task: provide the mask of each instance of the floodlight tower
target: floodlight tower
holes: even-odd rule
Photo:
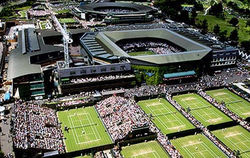
[[[63,28],[55,15],[52,15],[52,18],[56,24],[58,26],[61,33],[63,37],[64,51],[64,52],[65,68],[69,68],[69,57],[68,44],[72,43],[73,41],[70,37],[68,31],[67,33],[67,29],[65,24],[64,22],[64,26]]]

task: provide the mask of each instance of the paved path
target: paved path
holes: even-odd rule
[[[2,131],[0,135],[1,146],[1,150],[3,151],[5,155],[10,154],[14,155],[13,148],[12,144],[13,145],[11,136],[10,131],[10,124],[11,114],[7,114],[9,115],[6,115],[7,120],[0,123],[0,127],[2,128]]]

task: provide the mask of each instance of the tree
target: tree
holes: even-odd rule
[[[241,47],[244,48],[247,53],[250,54],[250,40],[248,41],[242,41],[241,43]]]
[[[234,17],[229,21],[230,25],[231,23],[235,28],[236,26],[239,22],[240,21],[236,18]]]
[[[250,26],[250,20],[249,18],[246,22],[246,27]]]
[[[204,19],[201,26],[202,32],[204,34],[206,34],[208,31],[208,23],[206,19]]]
[[[195,20],[198,14],[197,13],[195,7],[193,10],[192,8],[191,16],[190,23],[194,25],[195,24]]]
[[[223,6],[221,2],[217,4],[216,2],[214,5],[212,5],[209,11],[210,16],[211,15],[213,15],[217,16],[217,17],[222,15],[223,13]]]
[[[220,32],[220,26],[217,24],[216,24],[213,29],[213,31],[217,36]]]
[[[189,12],[184,10],[181,11],[181,16],[180,20],[186,23],[190,23],[189,16]]]
[[[165,15],[170,17],[174,19],[178,18],[179,17],[179,13],[182,9],[182,5],[181,7],[182,1],[180,0],[156,0],[154,4],[155,6],[160,8]]]
[[[197,15],[197,11],[194,7],[194,9],[192,9],[191,13],[191,17],[195,19],[196,18],[198,14]]]
[[[201,2],[196,2],[195,0],[194,5],[194,9],[196,9],[198,11],[203,11],[204,9],[204,8]]]
[[[4,158],[4,154],[0,149],[0,158]]]
[[[238,36],[238,31],[239,30],[235,29],[230,33],[230,38],[229,36],[230,40],[234,41],[238,41],[239,37]]]
[[[226,34],[227,36],[227,30],[223,30],[225,31],[221,31],[219,34],[220,40],[223,42],[227,40]]]

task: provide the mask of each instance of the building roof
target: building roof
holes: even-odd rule
[[[208,54],[211,50],[209,47],[203,45],[172,31],[165,29],[150,29],[148,30],[133,30],[119,31],[115,31],[99,32],[96,37],[97,39],[107,52],[111,52],[113,55],[126,57],[129,58],[146,62],[154,64],[165,64],[181,62],[192,61],[196,61],[200,60]],[[131,56],[120,48],[116,43],[117,41],[125,39],[132,39],[134,38],[156,38],[165,39],[186,50],[182,52],[169,54],[144,55],[140,56]]]
[[[155,9],[152,8],[148,6],[136,4],[134,3],[129,3],[111,2],[105,2],[101,3],[92,3],[80,6],[79,9],[80,10],[84,12],[88,12],[98,14],[114,14],[112,15],[118,14],[122,14],[126,15],[131,14],[143,14],[151,12],[155,12]],[[118,13],[114,12],[105,12],[97,10],[100,8],[118,8],[131,9],[131,12]]]
[[[28,38],[22,36],[29,36],[28,34],[24,35],[24,31],[19,31],[18,40],[18,45],[16,49],[12,50],[9,57],[8,74],[8,79],[12,79],[23,76],[31,74],[41,73],[41,65],[37,64],[31,64],[30,61],[30,57],[33,56],[48,53],[54,52],[63,51],[63,47],[59,47],[50,45],[45,45],[42,36],[37,36],[37,35],[34,28],[30,28],[29,27],[28,32],[34,32],[34,35],[33,33],[29,34],[37,37],[37,46],[39,46],[39,49],[31,50],[32,51],[28,51],[26,50],[23,54],[22,52],[24,45],[25,40],[22,38]],[[27,44],[32,46],[34,41],[26,40]],[[31,39],[32,39],[36,37],[32,37]]]

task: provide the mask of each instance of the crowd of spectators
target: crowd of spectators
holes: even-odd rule
[[[70,83],[72,83],[76,84],[83,83],[97,82],[111,80],[123,79],[136,77],[132,74],[117,74],[115,75],[103,75],[95,77],[91,77],[79,78],[72,79],[71,78]]]
[[[238,81],[246,80],[249,76],[249,71],[244,69],[232,68],[225,71],[221,71],[221,72],[216,74],[216,72],[213,76],[209,75],[204,75],[200,78],[199,83],[199,84],[203,89],[206,88],[214,87],[227,86],[235,82],[240,82]]]
[[[15,102],[13,124],[14,122],[13,131],[13,140],[15,148],[22,149],[30,149],[28,148],[35,149],[56,150],[61,153],[65,151],[62,139],[63,135],[57,120],[56,111],[52,109],[46,107],[42,107],[39,105],[33,104],[33,102],[24,102],[20,100]]]
[[[48,105],[47,104],[55,103],[57,107],[69,107],[81,104],[86,104],[90,102],[92,97],[96,92],[95,91],[92,91],[88,92],[82,92],[78,94],[70,95],[58,98],[44,99],[42,102],[42,104]]]
[[[175,53],[183,51],[182,50],[172,45],[166,41],[165,42],[161,41],[149,40],[140,40],[132,42],[131,41],[124,43],[122,43],[118,44],[120,48],[122,48],[126,53],[142,51],[151,51],[155,53],[156,54],[170,54]]]
[[[181,157],[180,153],[176,149],[171,143],[169,139],[168,139],[166,135],[164,135],[151,121],[150,124],[150,130],[155,133],[157,134],[157,139],[159,142],[163,147],[169,154],[170,156],[174,158]]]
[[[50,11],[46,10],[31,10],[33,9],[29,10],[28,12],[31,16],[40,17],[45,16],[49,16],[51,14]]]
[[[250,103],[250,94],[246,93],[248,92],[244,92],[241,90],[239,90],[239,88],[232,87],[228,87],[228,89],[229,89],[243,98],[249,101]],[[250,89],[250,87],[247,88]]]
[[[105,99],[97,103],[95,106],[100,116],[107,128],[111,136],[114,141],[121,140],[127,136],[129,132],[130,132],[135,128],[141,127],[148,126],[148,120],[147,115],[142,112],[139,107],[134,100],[128,99],[118,96],[112,96],[110,97]]]
[[[136,96],[136,97],[149,96],[163,94],[166,92],[166,85],[162,84],[158,85],[146,85],[142,86],[129,89],[125,89],[125,92],[124,96],[130,98]]]
[[[114,31],[129,30],[134,30],[149,29],[165,28],[169,28],[170,27],[166,24],[159,23],[155,23],[153,24],[149,24],[145,25],[141,24],[131,25],[109,25],[105,27],[97,28],[98,31]]]
[[[115,14],[124,13],[129,13],[134,11],[132,9],[118,8],[100,8],[102,9],[98,9],[98,11],[108,13],[117,13]]]
[[[57,107],[70,107],[79,105],[83,105],[89,103],[91,100],[91,98],[87,97],[88,98],[83,98],[75,100],[71,100],[62,102],[57,104]]]

